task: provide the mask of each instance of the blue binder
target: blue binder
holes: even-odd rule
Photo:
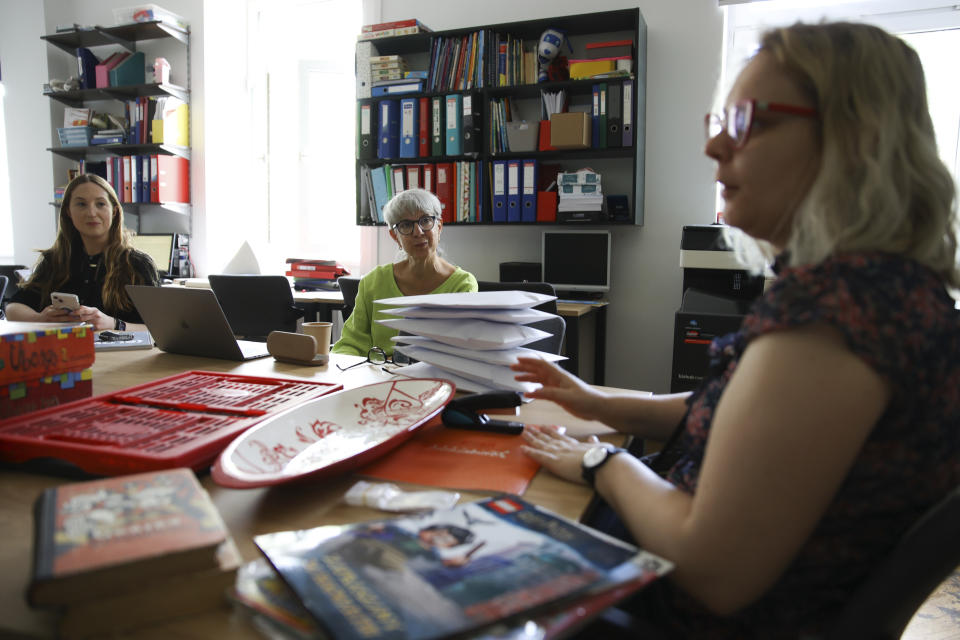
[[[492,162],[493,173],[492,196],[492,222],[507,222],[506,184],[506,169],[507,161],[503,160],[496,160]]]
[[[79,47],[76,51],[78,66],[79,89],[87,89],[96,88],[96,73],[95,69],[99,61],[89,48]]]
[[[507,163],[507,177],[506,181],[507,199],[507,222],[517,222],[521,221],[521,197],[522,181],[521,162],[518,160],[509,160]]]
[[[445,101],[446,142],[445,147],[446,155],[457,156],[462,154],[462,94],[452,94],[446,96]]]
[[[536,222],[537,200],[537,163],[535,159],[522,160],[521,197],[521,222]]]
[[[395,100],[382,100],[378,105],[378,140],[377,157],[383,159],[391,159],[399,157],[399,101]]]
[[[372,212],[372,216],[376,222],[383,222],[383,207],[389,199],[386,178],[386,168],[384,166],[370,168],[370,176],[373,189],[376,211]]]
[[[405,98],[400,100],[400,136],[399,157],[404,158],[415,158],[419,156],[418,148],[419,142],[418,131],[418,122],[419,102],[418,98]]]

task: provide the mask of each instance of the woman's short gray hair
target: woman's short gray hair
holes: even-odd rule
[[[426,214],[435,216],[440,220],[442,213],[441,204],[437,196],[427,190],[415,188],[401,191],[388,201],[383,210],[384,222],[390,227],[411,214]]]

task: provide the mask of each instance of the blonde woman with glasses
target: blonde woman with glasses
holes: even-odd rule
[[[628,453],[569,438],[548,427],[525,429],[526,452],[560,477],[593,485],[637,544],[676,563],[676,572],[629,604],[643,622],[658,627],[664,636],[683,638],[797,638],[821,636],[861,582],[920,516],[960,483],[960,316],[947,289],[959,285],[953,179],[938,157],[919,57],[907,44],[877,28],[862,24],[794,25],[765,33],[759,50],[734,83],[721,114],[707,117],[706,154],[714,161],[725,204],[723,218],[743,236],[744,255],[775,259],[776,281],[754,305],[737,333],[713,341],[709,375],[695,392],[662,396],[609,396],[543,361],[521,360],[516,378],[545,385],[531,396],[556,401],[576,415],[604,422],[622,432],[671,443],[651,468]]]
[[[399,332],[379,324],[375,320],[388,318],[374,301],[385,298],[436,293],[473,292],[479,288],[474,275],[440,257],[439,240],[443,226],[440,200],[431,192],[421,189],[409,189],[396,194],[384,207],[383,215],[391,237],[400,250],[401,259],[397,262],[376,267],[360,280],[354,309],[344,325],[341,337],[331,349],[335,353],[366,356],[372,347],[379,347],[386,356],[392,355],[394,345],[391,338]]]

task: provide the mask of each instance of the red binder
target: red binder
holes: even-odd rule
[[[442,219],[443,223],[453,222],[455,218],[456,205],[455,200],[456,189],[454,167],[454,163],[436,163],[436,194],[441,203]]]
[[[175,156],[163,155],[158,155],[158,193],[160,202],[173,202],[186,203],[190,202],[189,193],[189,160]]]
[[[431,140],[430,131],[430,111],[429,98],[422,96],[419,100],[419,146],[418,153],[419,157],[426,157],[430,155]]]

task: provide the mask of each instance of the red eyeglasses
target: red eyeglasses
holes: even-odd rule
[[[712,139],[724,131],[734,142],[737,148],[741,147],[746,143],[752,128],[756,111],[767,111],[805,117],[815,117],[819,114],[816,109],[792,105],[751,100],[738,102],[725,108],[722,114],[706,114],[705,119],[705,128],[707,139]]]

